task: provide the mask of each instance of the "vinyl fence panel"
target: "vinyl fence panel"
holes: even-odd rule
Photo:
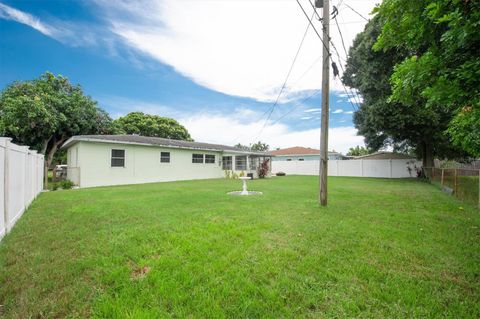
[[[0,240],[6,233],[6,225],[5,220],[6,222],[5,213],[5,182],[4,184],[5,178],[5,168],[6,140],[0,138]]]
[[[43,168],[44,156],[34,151],[30,150],[25,146],[20,146],[12,143],[10,138],[0,137],[0,239],[8,232],[10,231],[16,222],[22,215],[26,209],[35,198],[41,191],[43,187]]]
[[[368,177],[391,178],[399,178],[416,177],[415,168],[421,166],[419,162],[408,159],[397,159],[389,160],[328,160],[328,176],[335,176]],[[309,161],[272,161],[272,173],[283,172],[289,175],[319,175],[319,160],[311,160]]]

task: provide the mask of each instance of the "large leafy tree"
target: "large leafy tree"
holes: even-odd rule
[[[168,138],[172,139],[193,141],[187,129],[175,120],[170,118],[147,114],[140,112],[132,112],[114,121],[115,126],[119,129],[119,131],[125,134],[137,134],[145,136]]]
[[[48,169],[59,147],[64,142],[73,135],[85,134],[110,133],[112,129],[112,122],[107,113],[97,107],[97,103],[84,93],[79,85],[72,85],[67,78],[60,75],[56,76],[48,72],[33,81],[15,82],[5,88],[0,94],[0,135],[12,137],[14,142],[25,145],[37,150],[45,155],[45,168]],[[45,174],[45,186],[47,183],[47,174]]]
[[[356,145],[358,146],[350,148],[347,154],[345,155],[350,156],[358,156],[367,155],[373,152],[370,151],[370,150],[362,146]]]
[[[257,142],[250,145],[250,149],[253,151],[260,152],[265,152],[269,150],[269,145],[260,141]]]
[[[415,95],[413,100],[409,103],[391,98],[392,94],[391,80],[397,65],[404,61],[408,54],[408,50],[401,48],[392,48],[381,50],[375,50],[374,46],[384,26],[384,20],[377,14],[367,25],[364,31],[358,35],[350,49],[346,71],[343,78],[346,84],[357,89],[363,97],[363,103],[359,109],[354,115],[354,123],[361,135],[365,136],[365,141],[369,149],[376,150],[388,146],[393,146],[394,150],[403,151],[416,151],[417,155],[423,159],[424,166],[433,166],[434,156],[450,156],[457,151],[450,143],[445,133],[448,124],[452,116],[449,110],[426,107],[426,102],[422,96]]]
[[[396,66],[392,78],[392,91],[391,100],[408,106],[420,104],[426,111],[432,113],[432,122],[447,122],[447,125],[441,125],[442,132],[457,146],[474,156],[480,156],[480,19],[480,1],[464,0],[431,0],[413,1],[385,0],[377,10],[383,27],[374,48],[383,52],[400,50],[407,53],[406,59]]]

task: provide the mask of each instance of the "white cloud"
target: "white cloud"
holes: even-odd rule
[[[229,117],[219,114],[217,115],[191,115],[180,119],[180,123],[186,126],[194,139],[198,141],[230,145],[234,145],[240,143],[247,145],[255,141],[260,140],[269,144],[272,149],[278,147],[283,148],[295,146],[302,146],[315,148],[319,148],[319,141],[320,129],[312,129],[297,131],[290,130],[286,125],[279,123],[266,126],[261,134],[258,134],[262,129],[264,123],[260,120],[253,122],[245,122],[233,117]],[[341,152],[346,153],[350,147],[357,145],[364,145],[364,138],[356,135],[357,131],[354,127],[348,126],[329,128],[329,150],[334,149]]]
[[[345,114],[352,114],[355,112],[353,111],[346,111]]]
[[[262,113],[245,107],[238,107],[229,114],[214,112],[199,111],[187,113],[176,108],[150,102],[140,101],[114,96],[106,96],[99,99],[101,107],[115,108],[120,111],[112,116],[116,118],[132,111],[141,111],[151,114],[156,114],[176,118],[181,124],[185,126],[196,141],[233,145],[240,143],[247,145],[253,142],[260,140],[270,145],[272,149],[278,147],[284,148],[298,145],[308,147],[318,148],[320,129],[311,129],[295,131],[285,124],[271,120],[266,125]],[[363,137],[356,135],[357,130],[350,126],[329,128],[329,149],[333,149],[346,153],[350,147],[357,145],[363,145]]]
[[[16,9],[1,3],[0,4],[0,18],[11,20],[27,25],[48,36],[52,36],[59,32],[53,27],[43,23],[37,18],[32,15]]]
[[[336,114],[342,113],[345,112],[341,109],[337,109],[335,110],[331,113]]]
[[[171,66],[181,73],[191,78],[199,84],[227,94],[251,97],[263,100],[270,100],[274,98],[282,84],[308,22],[295,1],[275,1],[274,6],[270,0],[245,1],[219,1],[215,0],[193,1],[164,0],[158,1],[141,1],[137,2],[121,1],[114,6],[109,1],[97,0],[111,27],[111,31],[118,35],[128,46]],[[290,78],[290,83],[294,83],[295,87],[287,87],[287,94],[320,88],[321,63],[315,63],[321,54],[322,44],[313,31],[310,29]],[[343,7],[338,18],[347,47],[351,44],[355,35],[363,29],[363,23],[357,23],[359,19],[354,12]],[[367,0],[348,3],[363,15],[368,15],[377,0]],[[342,48],[338,30],[332,22],[331,36],[337,48]],[[332,89],[341,90],[341,85],[332,80]],[[311,7],[307,1],[303,1],[304,8],[311,13]],[[317,30],[321,29],[320,24],[316,21]],[[355,28],[347,22],[355,22]],[[304,73],[312,66],[310,72]],[[340,50],[343,59],[345,54]]]
[[[310,113],[316,113],[321,112],[321,108],[311,108],[313,109],[308,109],[303,112]]]
[[[28,25],[46,35],[73,46],[101,45],[107,54],[125,58],[141,68],[143,63],[129,54],[118,54],[118,42],[124,43],[124,48],[145,54],[173,67],[179,72],[201,85],[226,94],[250,97],[262,100],[273,100],[279,92],[308,22],[295,1],[275,1],[274,6],[271,0],[241,1],[195,0],[165,0],[119,1],[95,0],[94,12],[107,26],[81,22],[66,22],[47,16],[48,23],[21,11],[0,3],[0,18],[12,20]],[[320,84],[322,43],[310,28],[280,102],[298,98],[302,91],[319,90]],[[356,34],[362,30],[365,22],[359,21],[357,14],[344,6],[340,6],[339,23],[347,47],[351,44]],[[352,1],[348,4],[366,17],[378,0]],[[345,59],[338,30],[332,20],[331,36],[343,59]],[[339,81],[331,81],[331,89],[339,91],[343,90]],[[313,9],[306,0],[300,0],[310,15]],[[321,24],[314,19],[317,30],[321,30]],[[334,0],[332,4],[337,6],[339,1]]]
[[[314,118],[312,117],[302,117],[299,119],[304,120],[308,120]]]
[[[99,106],[104,109],[112,109],[116,110],[116,113],[110,114],[113,119],[123,116],[130,112],[140,111],[145,113],[158,115],[171,117],[176,118],[182,114],[182,113],[175,109],[171,107],[156,103],[132,99],[123,97],[115,96],[101,96],[97,98],[99,102]]]

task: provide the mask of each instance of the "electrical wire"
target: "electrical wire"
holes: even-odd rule
[[[348,98],[348,102],[350,103],[353,110],[356,111],[356,106],[352,103],[351,99],[351,95],[353,97],[352,99],[358,104],[359,104],[355,98],[355,95],[349,93],[344,84],[340,78],[340,81],[342,84],[344,91]],[[332,57],[330,50],[328,50],[324,41],[316,29],[311,20],[309,20],[309,22],[320,40],[325,48],[326,48],[329,55],[329,58],[332,63],[336,63],[335,62]],[[339,63],[341,67],[342,71],[343,74],[344,72],[343,67],[341,63],[341,59],[337,49],[331,40],[332,39],[328,39],[330,44],[332,44],[332,46],[335,50],[339,59]],[[308,16],[303,7],[299,1],[300,0],[296,0],[302,11],[308,20]],[[312,5],[311,1],[309,0],[308,0],[311,5]]]
[[[289,78],[294,66],[300,52],[309,29],[311,25],[314,26],[310,23],[313,18],[314,14],[312,14],[312,15],[309,19],[309,24],[308,24],[296,53],[289,70],[286,77],[273,105],[271,106],[267,117],[261,130],[260,131],[259,135],[262,133],[268,122],[275,108],[279,101],[281,95],[286,86],[286,84]]]
[[[365,17],[361,14],[346,3],[343,3],[343,4],[358,15],[366,21],[369,22],[367,21],[371,21]]]
[[[336,16],[334,19],[340,36],[342,45],[345,53],[345,56],[348,60],[348,51],[347,51],[343,36],[343,35],[340,28],[337,18]]]
[[[288,111],[274,121],[274,122],[270,124],[273,125],[275,124],[288,115],[294,111],[297,107],[302,105],[305,102],[321,92],[321,90],[319,89],[312,94],[303,99],[295,105],[294,104],[293,108]]]
[[[274,103],[260,116],[263,117],[268,114],[261,129],[257,135],[258,136],[260,136],[265,128],[273,112],[279,101],[280,97],[284,90],[286,86],[286,84],[290,76],[303,44],[309,29],[312,26],[311,19],[312,21],[315,13],[314,12],[310,18],[307,17],[309,21],[306,28],[301,41],[298,48],[293,60],[286,77]],[[234,139],[236,140],[242,136],[243,135],[241,135]]]

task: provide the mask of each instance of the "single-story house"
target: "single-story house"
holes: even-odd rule
[[[354,160],[407,160],[415,160],[415,157],[407,154],[390,152],[383,151],[381,152],[377,152],[370,154],[359,156],[350,157]]]
[[[169,181],[218,178],[226,177],[226,171],[240,175],[241,173],[254,178],[258,177],[258,168],[266,160],[270,166],[272,155],[262,152],[254,152],[242,150],[230,146],[134,135],[81,135],[72,137],[63,144],[62,149],[67,149],[67,178],[80,187],[87,187]]]
[[[293,147],[271,151],[268,153],[274,156],[273,161],[301,161],[320,160],[320,150],[316,149],[302,147],[298,146]],[[348,158],[340,153],[333,151],[328,151],[328,160],[344,160]]]

